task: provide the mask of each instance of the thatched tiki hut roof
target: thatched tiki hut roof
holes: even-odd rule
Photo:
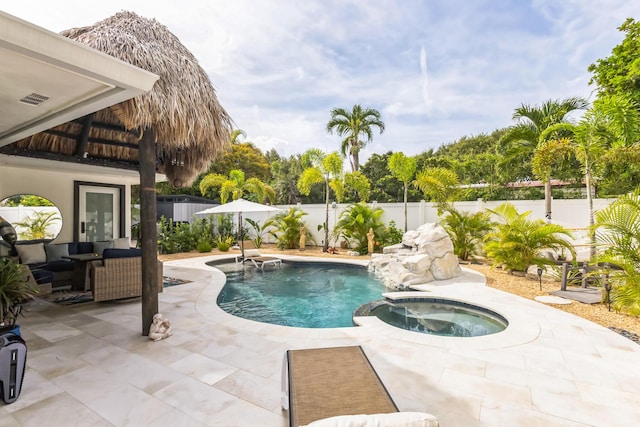
[[[157,277],[157,250],[155,172],[164,173],[174,185],[188,184],[214,160],[227,146],[232,125],[230,117],[218,102],[213,86],[195,58],[167,28],[153,19],[147,19],[130,12],[122,12],[90,26],[63,31],[63,35],[95,49],[158,75],[159,79],[148,93],[3,147],[0,150],[8,154],[23,155],[111,167],[134,168],[140,170],[142,255],[142,334],[148,335],[153,316],[158,310]]]
[[[155,135],[157,171],[166,175],[170,182],[176,185],[186,185],[209,166],[227,145],[232,124],[230,117],[218,101],[213,85],[196,59],[165,26],[153,19],[143,18],[132,12],[124,11],[91,26],[66,30],[61,34],[83,44],[158,75],[159,79],[148,93],[100,111],[93,116],[67,123],[24,139],[8,146],[3,151],[9,154],[24,154],[54,158],[59,155],[59,160],[137,169],[138,159],[138,141],[145,129],[152,129]],[[83,132],[87,135],[83,142]]]

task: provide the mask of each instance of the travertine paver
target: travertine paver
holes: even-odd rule
[[[160,310],[173,322],[174,336],[155,343],[140,335],[140,301],[121,303],[92,303],[61,307],[44,302],[31,306],[20,323],[29,348],[27,372],[21,396],[13,405],[0,406],[0,426],[134,425],[139,426],[287,426],[287,418],[279,408],[282,359],[286,349],[361,344],[401,410],[429,411],[439,418],[442,426],[628,426],[640,418],[640,395],[636,392],[640,379],[640,346],[605,328],[542,304],[485,287],[482,278],[471,272],[462,280],[424,287],[431,295],[460,299],[495,309],[511,322],[506,331],[488,337],[464,338],[433,337],[395,329],[374,318],[360,318],[361,327],[314,330],[267,325],[230,316],[216,306],[216,297],[223,284],[224,274],[204,264],[210,258],[196,258],[165,263],[165,275],[187,279],[192,282],[168,288],[159,296]]]

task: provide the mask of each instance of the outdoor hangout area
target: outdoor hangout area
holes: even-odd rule
[[[510,5],[501,16],[525,16],[519,31],[476,45],[465,66],[445,35],[464,35],[472,45],[487,32],[465,33],[470,21],[460,11],[434,10],[431,2],[415,4],[416,13],[392,1],[394,13],[369,3],[329,6],[314,2],[291,5],[199,2],[177,13],[161,4],[128,3],[130,8],[94,18],[114,5],[87,8],[72,1],[43,16],[16,3],[6,6],[24,17],[0,11],[0,340],[0,426],[170,426],[378,427],[629,426],[640,417],[640,168],[640,96],[632,81],[639,55],[640,25],[620,6],[598,16],[599,50],[576,45],[580,58],[553,61],[554,78],[562,74],[561,84],[538,76],[545,63],[503,66],[518,77],[512,87],[496,65],[474,77],[500,39],[534,47],[552,42],[563,49],[568,35],[557,36],[540,4]],[[572,6],[572,13],[593,20],[591,6]],[[466,24],[431,32],[443,19]],[[360,17],[340,30],[342,15]],[[481,104],[479,93],[496,82]],[[470,15],[485,13],[469,4]],[[352,38],[367,33],[370,41]]]

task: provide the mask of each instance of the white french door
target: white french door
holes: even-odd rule
[[[78,188],[78,199],[79,203],[78,220],[78,231],[79,241],[102,241],[114,239],[119,237],[120,223],[120,189],[115,187],[110,187],[86,185],[80,185]]]

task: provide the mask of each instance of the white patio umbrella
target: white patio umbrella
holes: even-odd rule
[[[234,213],[238,213],[238,221],[240,232],[240,242],[242,257],[244,260],[244,252],[242,220],[242,214],[248,212],[267,212],[280,211],[281,209],[271,206],[252,202],[241,198],[231,202],[196,212],[197,215],[205,214]]]

